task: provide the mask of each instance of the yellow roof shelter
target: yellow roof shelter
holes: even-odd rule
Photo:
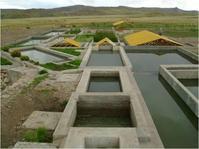
[[[152,32],[145,30],[144,31],[140,31],[140,32],[133,33],[124,37],[124,38],[128,45],[132,46],[145,45],[172,45],[179,46],[183,45],[179,43],[164,36],[161,36]]]
[[[110,39],[106,37],[95,44],[97,45],[95,46],[106,45],[108,44],[114,46],[116,44],[110,40]]]
[[[115,22],[114,21],[113,26],[117,26],[124,23],[124,21],[122,20],[120,21]]]
[[[66,38],[64,41],[65,43],[71,45],[71,46],[80,47],[80,43],[76,41],[75,40],[70,38]]]

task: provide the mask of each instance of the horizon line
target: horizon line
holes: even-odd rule
[[[0,8],[1,10],[8,9],[13,9],[22,10],[37,9],[53,9],[66,7],[79,6],[95,7],[97,8],[98,7],[110,7],[114,8],[121,7],[136,8],[160,8],[164,9],[169,8],[167,9],[171,8],[169,9],[175,8],[185,11],[199,11],[199,10],[193,10],[195,9],[190,10],[182,9],[178,7],[146,7],[148,6],[140,7],[134,7],[122,5],[114,6],[100,6],[86,5],[67,5],[69,6],[64,6],[54,7],[44,8],[40,7],[36,8],[38,7],[33,8],[35,7],[31,8]]]

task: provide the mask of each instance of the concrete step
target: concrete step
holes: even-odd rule
[[[61,116],[62,112],[52,112],[38,111],[34,111],[23,124],[22,127],[26,129],[36,129],[40,127],[43,127],[47,129],[48,130],[54,130],[57,125],[58,122]]]
[[[40,147],[40,149],[47,148],[56,149],[57,148],[54,144],[50,143],[44,143],[30,142],[17,142],[13,148],[26,148],[24,149],[31,148],[35,148],[39,149]]]

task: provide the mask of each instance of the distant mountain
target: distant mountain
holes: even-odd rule
[[[178,8],[144,8],[146,7],[139,8],[135,8],[122,6],[114,7],[96,7],[80,5],[75,5],[73,6],[64,7],[49,9],[29,9],[25,10],[17,9],[2,9],[1,11],[1,15],[2,19],[11,18],[21,18],[40,17],[44,17],[63,16],[72,16],[91,15],[123,15],[142,16],[153,16],[172,15],[197,15],[198,11],[185,11]]]

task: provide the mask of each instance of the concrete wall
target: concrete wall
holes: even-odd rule
[[[163,77],[177,93],[193,112],[198,118],[199,116],[198,109],[199,105],[199,101],[177,78],[189,79],[193,79],[198,78],[198,66],[196,65],[180,65],[182,66],[176,65],[161,65],[160,68],[160,75],[164,76]],[[179,71],[180,67],[182,69]],[[176,68],[177,70],[174,69]]]

